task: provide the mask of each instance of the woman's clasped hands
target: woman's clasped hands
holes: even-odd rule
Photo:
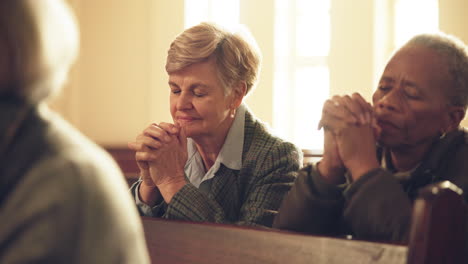
[[[356,180],[368,171],[379,167],[376,155],[376,140],[380,132],[380,128],[378,127],[372,106],[358,93],[355,93],[350,96],[335,96],[325,102],[322,111],[322,117],[318,128],[324,128],[324,152],[323,157],[318,165],[318,169],[323,178],[330,184],[337,184],[345,182],[344,175],[345,170],[351,173],[352,180]]]
[[[184,167],[187,160],[187,139],[184,128],[173,124],[163,122],[158,124],[153,123],[146,128],[142,133],[138,135],[135,142],[128,143],[128,147],[136,152],[135,157],[140,171],[142,183],[140,186],[140,199],[149,205],[154,204],[162,194],[163,199],[168,203],[177,192],[187,183],[184,172]]]

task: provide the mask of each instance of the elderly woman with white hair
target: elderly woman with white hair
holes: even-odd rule
[[[0,263],[148,263],[149,259],[138,214],[128,193],[124,179],[117,166],[105,152],[47,108],[45,100],[60,89],[77,54],[78,48],[78,31],[70,9],[62,0],[1,0],[0,5],[0,218]]]
[[[408,240],[413,203],[420,189],[430,184],[448,180],[463,190],[464,199],[468,202],[468,133],[460,126],[468,104],[468,57],[466,45],[456,38],[441,33],[417,35],[396,52],[386,66],[373,97],[373,107],[358,94],[347,96],[335,96],[324,104],[321,123],[325,130],[324,156],[319,163],[308,166],[302,170],[295,184],[284,200],[273,227],[324,235],[349,235],[361,239],[404,242]]]
[[[192,221],[224,223],[270,227],[284,194],[289,190],[302,163],[302,153],[295,146],[272,135],[267,129],[251,112],[243,102],[244,97],[255,87],[260,65],[260,55],[253,39],[245,31],[231,32],[209,23],[203,23],[186,30],[173,41],[168,52],[166,70],[169,76],[170,100],[170,110],[174,123],[151,124],[128,146],[136,152],[136,157],[141,173],[141,179],[131,188],[141,214],[149,216]]]

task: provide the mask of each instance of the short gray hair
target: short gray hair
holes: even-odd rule
[[[69,69],[77,57],[79,42],[78,28],[74,17],[67,3],[62,0],[1,0],[0,5],[0,39],[6,47],[6,51],[2,49],[0,56],[6,56],[8,60],[8,65],[11,75],[8,79],[8,83],[0,85],[0,96],[12,96],[34,104],[38,103],[58,91],[63,85],[68,75]]]
[[[246,94],[250,92],[256,84],[260,70],[261,54],[255,41],[247,29],[244,28],[236,32],[231,32],[212,23],[205,22],[187,29],[183,32],[171,43],[167,58],[166,66],[166,70],[169,74],[183,69],[195,63],[202,62],[212,58],[216,61],[218,77],[225,89],[225,94],[229,94],[232,86],[242,82],[246,82]]]
[[[452,89],[449,91],[448,98],[450,104],[456,106],[462,106],[466,109],[468,105],[468,54],[466,45],[459,39],[451,35],[440,33],[435,33],[433,34],[421,34],[415,36],[407,42],[405,46],[416,45],[420,45],[426,47],[435,51],[439,54],[444,57],[447,63],[449,73],[452,79]]]

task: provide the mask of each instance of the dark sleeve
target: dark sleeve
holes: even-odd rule
[[[368,172],[351,185],[344,193],[345,201],[344,219],[351,228],[354,234],[357,238],[371,240],[379,240],[399,242],[403,242],[407,241],[411,221],[412,203],[407,195],[403,190],[400,184],[394,176],[389,172],[380,168]]]
[[[309,233],[330,235],[339,233],[342,212],[344,204],[344,199],[342,193],[344,189],[344,185],[336,186],[324,182],[316,169],[315,165],[309,165],[301,170],[297,179],[292,188],[286,196],[274,221],[273,227],[277,228]]]
[[[176,194],[168,205],[165,217],[172,219],[181,219],[185,220],[222,223],[228,223],[242,225],[265,226],[270,227],[283,196],[288,192],[299,168],[301,163],[301,155],[293,145],[288,143],[285,143],[271,149],[266,160],[260,170],[251,175],[255,180],[248,182],[247,191],[243,200],[237,221],[231,222],[228,220],[222,206],[213,198],[202,192],[191,184],[187,184]]]

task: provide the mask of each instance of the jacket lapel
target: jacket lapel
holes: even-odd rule
[[[241,203],[242,205],[238,177],[239,171],[230,169],[221,164],[216,176],[211,179],[211,192],[210,196],[216,200],[218,204],[223,205],[226,216],[229,220],[233,220],[238,219],[238,214]]]

